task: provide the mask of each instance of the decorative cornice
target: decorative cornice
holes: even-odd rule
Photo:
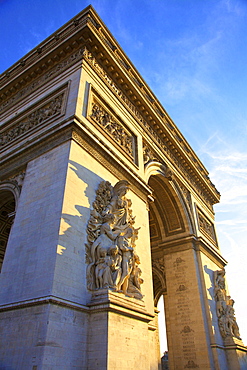
[[[66,54],[71,54],[72,49],[77,49],[79,45],[88,41],[89,37],[87,34],[81,32],[92,22],[93,15],[95,12],[91,6],[90,5],[64,25],[27,54],[8,69],[0,76],[0,80],[3,90],[15,79],[20,81],[13,86],[6,93],[7,96],[12,94],[19,90],[21,85],[24,85],[29,82],[38,75],[42,74],[45,70],[58,61],[65,58]],[[36,66],[36,71],[30,71],[30,68]],[[0,99],[5,99],[3,94]]]
[[[154,253],[156,249],[158,251],[163,251],[164,255],[180,251],[192,249],[198,252],[204,253],[207,256],[219,266],[223,267],[228,263],[221,255],[218,249],[214,247],[208,242],[204,239],[200,237],[196,237],[196,236],[192,234],[186,237],[177,238],[179,239],[169,241],[154,247],[153,249]]]
[[[40,74],[34,72],[32,73],[33,81],[26,86],[22,88],[21,85],[19,90],[9,98],[3,102],[0,106],[0,114],[1,114],[27,96],[31,94],[39,88],[69,68],[74,64],[81,59],[84,52],[84,48],[80,48],[75,51],[68,57],[63,60],[63,61],[55,63],[51,63],[50,65],[47,65],[47,69],[43,69],[46,71],[41,76],[37,76]],[[40,72],[42,73],[42,69]]]

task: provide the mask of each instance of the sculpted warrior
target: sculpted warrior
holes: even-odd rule
[[[123,293],[127,296],[134,297],[140,299],[144,298],[139,288],[143,281],[140,277],[141,271],[139,267],[140,261],[135,252],[135,241],[138,235],[138,230],[133,227],[135,220],[132,214],[131,205],[131,201],[125,197],[129,186],[128,181],[122,180],[117,183],[113,188],[109,182],[102,182],[96,192],[96,197],[88,224],[87,230],[88,236],[88,242],[86,245],[86,260],[88,264],[87,271],[88,290],[109,289]]]
[[[128,210],[131,205],[131,202],[125,198],[125,196],[129,188],[128,187],[128,182],[124,180],[122,180],[117,183],[113,188],[113,195],[109,204],[104,211],[103,214],[112,213],[114,214],[115,218],[115,222],[114,224],[115,228],[124,228],[128,227]]]
[[[216,310],[220,332],[223,338],[230,336],[240,339],[239,328],[236,321],[235,315],[235,311],[233,307],[235,301],[231,297],[226,295],[225,271],[224,269],[216,271],[214,274],[215,290]]]

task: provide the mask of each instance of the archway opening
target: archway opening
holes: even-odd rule
[[[12,192],[7,190],[4,190],[0,192],[0,273],[2,268],[2,267],[6,250],[9,237],[15,214],[15,198]]]
[[[173,342],[172,338],[171,325],[172,315],[170,302],[171,298],[169,295],[169,285],[167,280],[166,271],[166,264],[169,263],[169,256],[172,251],[181,240],[190,234],[190,223],[186,214],[186,207],[181,196],[181,191],[178,187],[177,183],[169,178],[160,170],[149,177],[149,184],[153,191],[154,200],[149,207],[149,218],[153,279],[154,305],[158,311],[158,326],[162,369],[168,369],[168,351],[172,351],[171,346]]]
[[[157,308],[159,312],[158,315],[159,339],[160,349],[160,353],[162,366],[162,370],[164,369],[168,369],[168,349],[167,340],[166,327],[165,306],[164,297],[162,294],[158,301]]]

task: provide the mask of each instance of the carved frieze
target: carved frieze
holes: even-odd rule
[[[90,119],[112,139],[113,139],[114,143],[123,150],[124,154],[131,158],[132,161],[137,162],[136,155],[137,151],[136,144],[136,137],[124,124],[121,119],[117,117],[111,109],[104,103],[100,99],[93,95],[89,116]]]
[[[138,229],[134,228],[135,218],[132,214],[131,205],[131,200],[125,197],[128,190],[129,184],[126,180],[122,180],[116,183],[114,187],[107,181],[103,181],[99,184],[87,228],[88,240],[86,246],[87,280],[88,289],[92,291],[103,289],[109,289],[118,292],[122,292],[127,296],[142,299],[141,286],[143,280],[141,277],[140,260],[135,250],[136,248],[135,242],[138,236]]]
[[[226,291],[225,274],[225,270],[223,269],[214,272],[214,285],[215,293],[216,307],[216,311],[218,319],[219,329],[222,337],[225,338],[229,336],[234,337],[240,339],[239,328],[237,322],[236,323],[235,311],[233,307],[235,301],[231,297],[227,295]]]
[[[216,237],[213,223],[207,219],[207,218],[197,207],[198,223],[199,229],[203,234],[211,239],[216,243]]]
[[[65,91],[62,91],[51,98],[46,102],[41,105],[37,108],[30,111],[28,114],[24,115],[22,119],[17,120],[18,123],[12,124],[10,128],[7,128],[0,133],[0,148],[8,144],[17,138],[30,131],[36,127],[40,125],[53,118],[62,114],[64,109],[63,104],[65,97]]]

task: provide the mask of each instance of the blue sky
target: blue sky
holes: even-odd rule
[[[247,0],[93,0],[89,1],[67,0],[0,0],[0,73],[1,73],[84,8],[91,3],[102,19],[153,91],[209,171],[211,179],[222,195],[220,204],[215,206],[218,237],[223,255],[229,263],[226,269],[230,293],[235,301],[235,307],[237,320],[243,340],[247,345],[247,322],[246,318],[247,304],[245,283],[247,276],[247,143]]]

